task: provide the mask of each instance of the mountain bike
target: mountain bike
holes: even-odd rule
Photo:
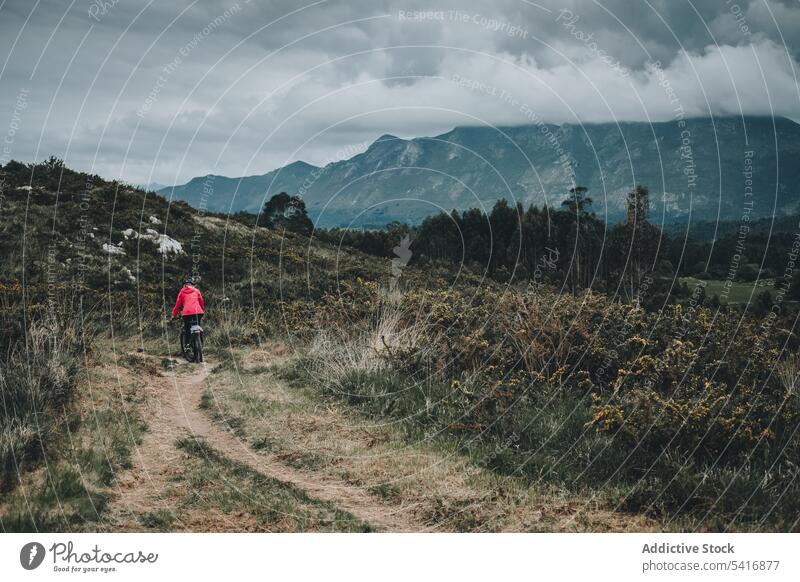
[[[197,323],[191,324],[189,338],[185,337],[183,321],[181,321],[180,336],[180,349],[185,359],[189,362],[203,362],[203,328]]]

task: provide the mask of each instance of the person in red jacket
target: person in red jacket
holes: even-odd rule
[[[182,288],[178,294],[172,313],[173,320],[177,318],[180,311],[184,325],[184,343],[190,336],[190,330],[192,325],[199,325],[204,313],[204,300],[200,291],[194,285],[194,279],[190,277],[185,280]]]

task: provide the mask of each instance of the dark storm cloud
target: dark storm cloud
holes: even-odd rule
[[[776,0],[701,1],[661,0],[549,1],[504,0],[491,4],[470,0],[382,1],[354,0],[299,3],[286,0],[264,3],[243,1],[147,2],[140,0],[78,0],[70,7],[54,1],[30,2],[7,0],[0,11],[0,55],[9,58],[0,78],[0,123],[18,126],[2,158],[41,159],[52,154],[65,157],[69,165],[136,182],[171,182],[210,172],[234,175],[260,173],[298,158],[321,164],[340,152],[362,147],[381,134],[432,135],[458,124],[520,124],[539,119],[556,122],[670,119],[678,106],[688,115],[727,114],[777,114],[800,118],[796,77],[800,30],[800,5]]]

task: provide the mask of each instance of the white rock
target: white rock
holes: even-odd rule
[[[163,255],[176,254],[185,254],[181,243],[174,239],[166,235],[162,234],[151,228],[145,229],[145,232],[140,234],[130,228],[120,231],[126,240],[133,238],[139,238],[153,242],[158,248],[158,252]]]
[[[119,246],[112,244],[107,243],[103,243],[102,247],[105,252],[111,255],[126,255],[125,251]]]
[[[166,235],[160,235],[158,242],[159,250],[162,255],[173,254],[184,254],[181,243],[170,237]]]
[[[18,188],[20,190],[21,190],[29,192],[33,189],[32,188],[30,185],[26,185]]]
[[[162,224],[162,221],[156,217],[154,216],[149,216],[149,220],[151,224],[159,225]]]
[[[131,282],[136,282],[136,278],[132,273],[129,268],[125,267],[122,270],[128,277]]]

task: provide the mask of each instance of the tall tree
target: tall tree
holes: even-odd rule
[[[262,212],[267,227],[273,229],[284,229],[309,236],[313,229],[313,224],[308,216],[304,201],[298,196],[289,196],[285,191],[271,197],[265,204]]]
[[[643,185],[639,185],[627,195],[626,208],[626,220],[629,225],[635,226],[638,222],[647,223],[649,219],[649,189]]]
[[[616,270],[623,284],[623,290],[630,301],[640,303],[641,299],[640,293],[644,279],[654,268],[662,234],[660,230],[649,222],[649,191],[645,186],[639,185],[628,194],[626,202],[626,221],[614,229],[612,240]]]
[[[500,199],[495,203],[489,216],[489,224],[491,228],[491,242],[492,248],[489,268],[491,273],[495,273],[499,267],[514,267],[508,263],[515,261],[519,250],[519,225],[521,212],[518,206],[510,206],[505,199]]]
[[[588,188],[581,186],[575,186],[569,190],[570,196],[562,202],[562,206],[566,208],[569,212],[578,216],[587,213],[587,208],[592,205],[593,202],[591,198],[586,195]]]
[[[571,253],[568,275],[571,290],[575,292],[579,287],[587,287],[590,283],[591,267],[590,252],[593,246],[594,231],[595,221],[590,213],[589,208],[592,204],[592,199],[586,195],[588,188],[581,186],[575,186],[569,190],[569,197],[561,203],[569,216],[569,230],[567,242]]]

